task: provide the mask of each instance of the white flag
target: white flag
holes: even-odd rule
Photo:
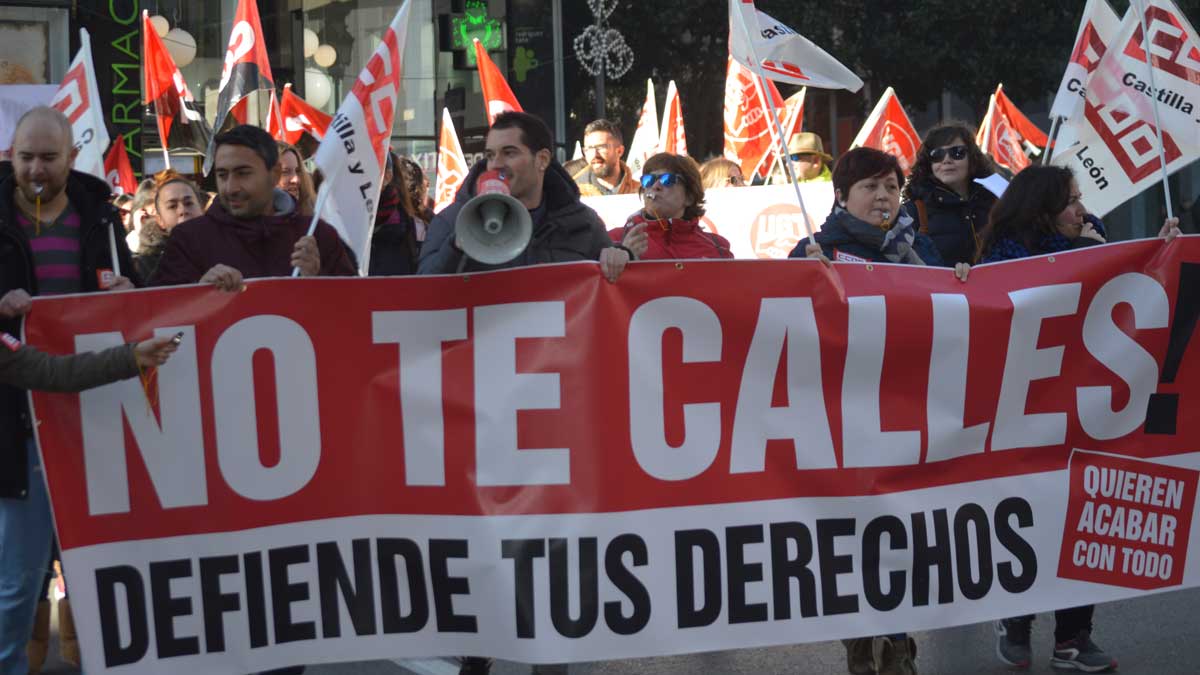
[[[75,147],[79,150],[73,166],[76,170],[91,174],[105,180],[104,153],[110,142],[103,115],[90,47],[90,37],[86,29],[80,28],[80,47],[50,105],[63,113],[71,123]]]
[[[1162,184],[1158,137],[1152,124],[1105,105],[1095,106],[1090,102],[1085,102],[1083,114],[1071,124],[1075,128],[1077,143],[1053,155],[1052,164],[1072,168],[1080,187],[1083,203],[1089,211],[1101,217],[1149,187]],[[1168,175],[1200,159],[1200,150],[1188,146],[1169,133],[1163,133],[1163,143]]]
[[[659,131],[659,125],[653,80],[647,79],[647,95],[639,119],[637,128],[627,152],[627,163],[634,179],[640,178],[642,171],[642,167],[646,160],[657,152]]]
[[[791,28],[755,8],[753,0],[730,0],[730,17],[732,22],[730,36],[730,52],[739,63],[757,73],[759,65],[765,78],[810,87],[858,91],[863,85],[862,80],[844,65]],[[747,43],[747,33],[751,39]]]
[[[339,107],[314,157],[315,163],[327,178],[321,186],[321,192],[329,191],[318,215],[336,229],[355,254],[363,272],[369,268],[370,239],[374,223],[399,92],[410,5],[410,0],[405,0],[364,69],[360,73],[351,91]]]
[[[1087,89],[1087,102],[1093,108],[1108,111],[1113,119],[1130,117],[1152,125],[1156,124],[1156,110],[1164,133],[1170,134],[1185,151],[1200,151],[1200,41],[1184,15],[1171,0],[1137,0],[1122,20],[1120,30],[1093,73]],[[1142,7],[1149,37],[1145,42],[1137,7]],[[1123,126],[1130,126],[1134,119],[1122,119]],[[1146,53],[1145,43],[1149,44],[1149,59]]]
[[[1120,29],[1122,22],[1106,0],[1087,0],[1071,55],[1050,112],[1051,117],[1072,118],[1080,111],[1090,77]]]

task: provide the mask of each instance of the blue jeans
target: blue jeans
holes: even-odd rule
[[[26,648],[31,635],[38,597],[50,558],[53,529],[49,501],[34,441],[30,438],[27,442],[29,477],[28,495],[25,499],[0,499],[0,675],[26,675],[28,671]]]

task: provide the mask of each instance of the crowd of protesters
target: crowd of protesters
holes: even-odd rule
[[[121,291],[147,286],[207,284],[228,292],[240,291],[245,279],[287,276],[350,276],[358,273],[359,263],[333,227],[320,220],[309,236],[317,185],[297,147],[278,143],[259,127],[240,125],[215,136],[212,176],[215,195],[171,169],[145,179],[134,195],[114,198],[104,181],[71,169],[74,153],[70,124],[53,108],[34,108],[20,120],[14,134],[12,162],[0,166],[0,330],[19,335],[17,320],[31,309],[30,296]],[[742,166],[717,157],[702,164],[687,156],[659,153],[646,159],[639,178],[624,161],[625,146],[619,126],[604,119],[588,124],[583,139],[584,160],[571,172],[555,159],[551,132],[537,116],[510,111],[497,116],[487,133],[485,157],[470,170],[453,204],[434,215],[430,209],[429,182],[416,162],[388,152],[369,256],[369,275],[449,274],[568,261],[597,261],[605,279],[616,284],[632,260],[732,259],[730,241],[704,228],[705,190],[738,188],[748,183]],[[1081,204],[1078,184],[1067,168],[1031,167],[1017,175],[1000,198],[976,181],[997,171],[965,125],[947,122],[927,132],[908,177],[894,156],[872,149],[853,149],[834,162],[817,134],[801,133],[788,140],[788,157],[750,178],[753,182],[830,181],[836,197],[820,230],[797,244],[791,256],[831,262],[877,262],[948,267],[967,284],[971,265],[1057,252],[1105,242],[1107,229]],[[79,390],[134,375],[164,362],[179,341],[159,338],[95,354],[54,358],[27,347],[0,353],[0,675],[36,673],[45,657],[45,582],[54,546],[50,508],[40,472],[24,389]],[[471,258],[456,228],[456,216],[477,193],[476,182],[485,171],[497,171],[513,196],[529,212],[530,241],[507,262],[487,264]],[[1092,641],[1092,605],[1057,611],[1052,666],[1094,672],[1114,668],[1117,662]],[[846,639],[849,673],[915,673],[916,642],[907,634]],[[1030,616],[997,622],[998,656],[1012,666],[1029,667]],[[638,194],[642,204],[620,228],[609,230],[580,196]],[[490,659],[464,656],[461,673],[488,673]],[[1167,220],[1158,235],[1169,240],[1179,234],[1178,220]]]

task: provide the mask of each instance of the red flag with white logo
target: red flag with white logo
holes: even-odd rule
[[[502,73],[488,55],[486,50],[478,39],[474,39],[474,46],[477,65],[485,107],[485,111],[489,126],[498,115],[507,111],[523,111]]]
[[[727,71],[724,101],[724,157],[742,166],[742,174],[747,175],[762,162],[764,156],[771,151],[776,142],[776,133],[769,108],[763,95],[770,95],[774,101],[776,110],[783,111],[785,104],[774,83],[756,76],[730,56],[727,60]]]
[[[322,140],[333,117],[316,108],[294,93],[290,83],[284,86],[280,107],[280,117],[282,121],[282,139],[289,143],[295,145],[306,132],[317,140]]]
[[[988,111],[980,127],[977,138],[980,148],[998,164],[1016,174],[1031,164],[1026,152],[1026,143],[1043,149],[1048,142],[1047,136],[1022,113],[1003,92],[1002,83],[990,98]]]
[[[807,88],[802,88],[784,101],[784,108],[781,112],[783,116],[782,126],[785,139],[790,139],[796,134],[802,132],[805,101]],[[757,166],[754,173],[765,179],[770,175],[778,161],[778,144],[773,144]],[[750,174],[746,174],[748,179]]]
[[[178,68],[149,20],[149,12],[144,10],[142,15],[144,98],[143,104],[154,104],[160,140],[164,148],[187,147],[203,152],[207,149],[211,133],[207,123],[194,106],[194,100]]]
[[[359,75],[348,96],[343,100],[314,156],[314,161],[326,178],[321,187],[319,216],[335,228],[357,257],[362,272],[369,269],[370,242],[402,78],[402,63],[408,27],[410,0],[405,1],[383,34],[380,44]]]
[[[436,175],[434,212],[436,213],[453,203],[456,195],[469,170],[448,109],[444,108],[439,142],[437,171]]]
[[[123,135],[119,134],[104,159],[104,178],[116,194],[133,194],[136,190],[137,185],[127,152]]]
[[[106,128],[97,85],[90,45],[90,37],[86,29],[80,28],[81,45],[50,105],[64,113],[71,125],[75,144],[78,151],[74,164],[74,169],[104,178],[104,149],[108,146],[110,138]]]
[[[260,119],[251,121],[248,106],[251,94],[261,91],[268,91],[273,102],[275,88],[256,2],[252,0],[239,0],[224,60],[220,81],[214,129],[217,133],[241,124],[253,123],[269,130],[271,126]],[[205,160],[204,170],[206,174],[211,170],[213,154],[211,146]],[[278,110],[267,102],[259,114],[278,114]]]
[[[658,152],[662,152],[683,155],[688,155],[684,124],[680,100],[675,82],[671,80],[668,86],[661,130],[658,146]]]
[[[921,139],[895,93],[892,87],[888,87],[884,93],[852,143],[851,148],[868,147],[880,150],[897,157],[902,168],[907,174],[916,160],[916,155],[921,143]]]

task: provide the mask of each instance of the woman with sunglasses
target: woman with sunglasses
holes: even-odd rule
[[[708,160],[701,165],[700,172],[702,182],[704,189],[731,187],[740,187],[746,184],[740,166],[736,163],[723,157],[717,157]]]
[[[902,211],[916,223],[918,230],[932,239],[946,265],[972,262],[977,254],[981,235],[988,222],[988,215],[997,198],[993,193],[973,180],[995,173],[993,163],[980,150],[970,129],[960,123],[946,123],[929,130],[917,154],[917,159],[903,193]]]
[[[636,259],[645,260],[696,259],[701,258],[733,258],[728,241],[724,237],[704,231],[699,221],[704,213],[704,187],[696,163],[688,157],[667,153],[660,153],[649,158],[643,166],[639,192],[644,204],[643,208],[631,216],[623,228],[610,231],[610,236],[633,254]]]

